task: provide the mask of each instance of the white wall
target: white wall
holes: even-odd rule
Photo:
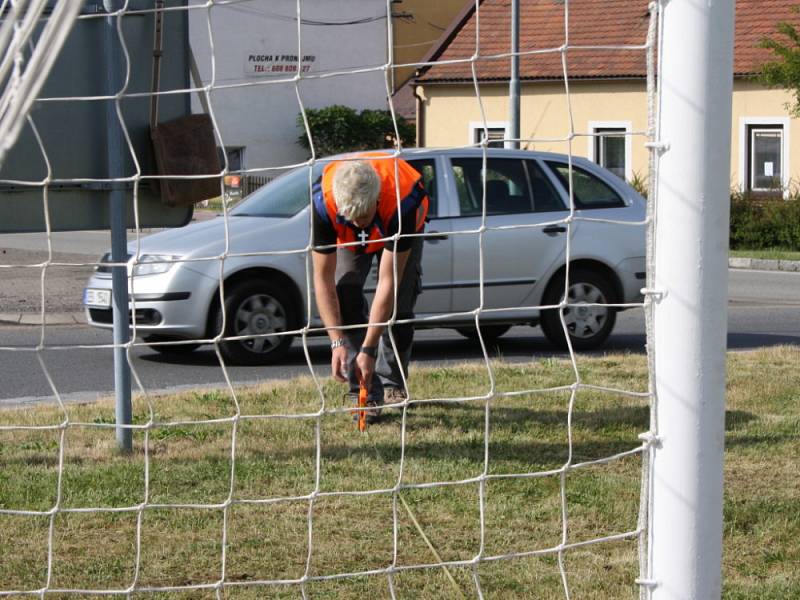
[[[255,0],[189,10],[190,41],[204,85],[212,81],[212,39],[216,86],[243,85],[239,87],[215,89],[211,95],[211,103],[225,146],[245,146],[245,167],[249,169],[300,162],[307,158],[307,152],[295,142],[302,131],[295,122],[300,109],[291,73],[272,73],[273,66],[279,69],[298,64],[285,56],[298,55],[297,0]],[[386,0],[302,0],[301,16],[304,21],[337,23],[333,25],[302,24],[301,29],[301,55],[314,57],[303,64],[309,69],[303,75],[317,75],[345,70],[377,67],[386,63]],[[382,70],[299,81],[301,100],[307,108],[319,108],[334,104],[342,104],[356,108],[387,108],[385,77]],[[201,112],[202,108],[195,94],[192,99],[193,112]],[[368,19],[366,23],[343,25],[341,22]],[[264,68],[268,73],[256,73],[255,68]],[[208,30],[209,20],[211,24],[211,37]]]

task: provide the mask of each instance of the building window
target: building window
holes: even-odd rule
[[[587,155],[590,160],[602,166],[624,180],[633,180],[632,149],[631,134],[632,128],[631,121],[589,121],[587,129]]]
[[[784,131],[782,125],[763,125],[753,124],[748,126],[747,137],[747,189],[756,192],[772,192],[781,190],[783,186],[782,168],[783,160]]]
[[[630,121],[589,121],[587,130],[589,134],[587,138],[588,143],[587,154],[589,159],[612,172],[623,180],[633,179],[631,134],[632,128]]]
[[[738,181],[740,190],[760,194],[770,194],[788,196],[789,181],[790,145],[790,118],[783,117],[755,116],[757,117],[742,117],[739,122]]]
[[[469,143],[472,145],[481,144],[485,135],[488,135],[488,147],[504,147],[504,140],[506,136],[506,122],[487,122],[484,129],[484,123],[480,121],[477,122],[470,122],[470,139]]]
[[[245,166],[244,158],[245,148],[244,146],[226,146],[223,148],[218,147],[219,158],[221,167],[225,165],[225,158],[227,155],[228,167],[229,172],[235,172],[243,170]]]
[[[505,132],[505,128],[488,128],[485,130],[481,129],[475,130],[476,138],[473,142],[477,144],[482,142],[485,135],[488,135],[488,147],[504,147]]]
[[[594,154],[596,163],[607,169],[622,179],[626,179],[626,156],[625,143],[626,137],[624,128],[597,128],[595,132],[594,142],[595,150]]]

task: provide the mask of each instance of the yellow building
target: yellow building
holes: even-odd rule
[[[651,23],[647,0],[571,0],[569,4],[569,42],[565,34],[564,4],[550,0],[521,0],[520,39],[521,116],[520,121],[521,148],[573,153],[590,158],[628,180],[646,176],[648,168],[647,140],[646,43]],[[419,70],[413,82],[417,103],[418,145],[433,147],[467,146],[479,143],[485,134],[491,141],[505,138],[508,125],[510,57],[510,3],[504,0],[481,0],[479,21],[476,17],[475,1],[468,4],[424,60],[438,63]],[[800,121],[791,116],[787,106],[793,99],[789,91],[764,89],[752,76],[772,54],[758,45],[765,36],[776,36],[777,21],[789,21],[800,25],[800,17],[789,9],[797,0],[737,0],[731,159],[731,188],[760,192],[791,187],[800,174]]]

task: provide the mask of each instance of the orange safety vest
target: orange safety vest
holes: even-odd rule
[[[377,204],[376,216],[371,227],[362,231],[339,214],[333,194],[333,182],[335,170],[345,161],[336,161],[328,164],[324,169],[321,179],[314,186],[313,193],[315,209],[323,221],[332,225],[337,235],[337,245],[361,241],[360,245],[345,246],[352,251],[362,253],[372,253],[380,251],[384,246],[385,242],[374,241],[388,237],[387,231],[399,229],[400,221],[397,217],[398,207],[398,188],[401,214],[406,214],[410,211],[415,211],[415,233],[423,231],[429,207],[429,201],[421,182],[421,176],[411,165],[402,159],[392,158],[376,158],[388,156],[382,153],[363,153],[355,156],[369,163],[377,172],[381,181],[381,189]]]

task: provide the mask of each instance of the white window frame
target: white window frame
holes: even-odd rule
[[[587,130],[590,134],[587,138],[587,157],[593,162],[598,163],[598,158],[595,152],[597,130],[604,129],[623,129],[625,138],[625,180],[630,182],[633,178],[632,151],[632,121],[588,121]]]
[[[476,131],[482,131],[484,128],[484,121],[470,121],[468,127],[468,145],[473,146],[477,143]],[[486,129],[503,129],[504,133],[503,137],[505,138],[508,136],[509,124],[507,121],[486,121],[485,124]]]
[[[789,156],[790,143],[789,136],[790,132],[789,127],[791,120],[787,117],[741,117],[739,121],[739,179],[738,183],[740,190],[747,191],[748,167],[750,160],[748,153],[749,146],[748,131],[751,127],[757,128],[761,125],[768,126],[780,126],[782,130],[782,139],[781,182],[784,198],[788,198],[790,179],[789,167],[790,163]]]

